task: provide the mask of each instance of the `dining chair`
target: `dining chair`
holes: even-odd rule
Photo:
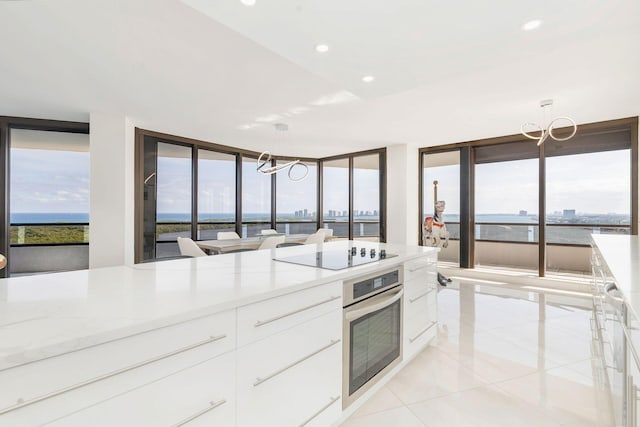
[[[266,230],[261,230],[261,235],[267,235],[278,234],[277,230],[271,229],[264,229]]]
[[[240,239],[240,236],[235,232],[229,231],[231,232],[219,231],[217,235],[217,240],[223,240]]]
[[[262,242],[258,249],[258,250],[267,249],[272,249],[276,248],[278,244],[284,243],[285,239],[284,235],[280,236],[273,236],[265,238]]]
[[[203,257],[207,255],[203,250],[199,248],[195,242],[191,238],[185,237],[177,237],[177,240],[181,255],[189,256],[194,257]]]
[[[333,234],[334,230],[330,228],[319,228],[317,232],[318,233],[323,233],[324,235],[324,240],[326,241],[333,237]]]
[[[312,244],[323,243],[325,239],[325,234],[319,231],[315,233],[308,236],[306,240],[305,239],[304,244]]]

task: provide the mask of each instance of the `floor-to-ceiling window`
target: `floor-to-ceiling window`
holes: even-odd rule
[[[594,134],[580,135],[573,141],[562,144],[550,144],[545,147],[546,191],[546,269],[550,272],[581,272],[584,268],[575,262],[574,252],[582,252],[584,257],[590,256],[590,234],[630,234],[632,217],[631,196],[632,152],[629,133],[626,129],[619,131],[605,131]]]
[[[280,232],[288,234],[312,234],[319,227],[332,228],[336,238],[359,238],[376,241],[385,239],[385,175],[386,161],[384,149],[348,154],[326,159],[302,159],[301,163],[268,176],[256,170],[258,153],[210,143],[138,129],[136,133],[136,262],[175,257],[180,254],[176,240],[177,236],[189,237],[195,240],[216,240],[219,231],[234,231],[242,237],[251,237],[261,234],[262,230],[275,228]],[[284,157],[274,158],[269,166],[282,166],[293,160]],[[305,165],[309,170],[304,179]]]
[[[156,195],[156,258],[170,257],[179,254],[176,240],[178,236],[191,238],[192,230],[192,159],[193,151],[192,147],[167,143],[159,142],[157,148]]]
[[[349,158],[340,158],[342,159],[331,160],[323,162],[323,190],[322,194],[323,202],[323,225],[327,228],[333,229],[333,234],[334,238],[349,238],[349,190],[350,186],[349,181]]]
[[[467,214],[461,213],[461,222],[470,221],[471,238],[468,244],[460,245],[461,254],[465,252],[472,261],[471,265],[493,265],[537,270],[539,275],[565,273],[585,273],[589,271],[590,235],[594,233],[623,234],[637,234],[638,167],[638,117],[580,125],[577,134],[568,141],[560,142],[548,139],[541,148],[532,141],[516,135],[447,146],[422,149],[423,162],[441,150],[465,150],[468,154],[467,160],[460,163],[460,177],[469,189],[468,194],[461,194],[461,199],[470,205]],[[433,196],[428,194],[430,169],[424,166],[421,170],[423,214]]]
[[[381,190],[380,179],[380,164],[381,158],[379,153],[372,154],[353,157],[353,214],[352,235],[354,240],[361,240],[380,241],[380,194]]]
[[[481,147],[476,148],[475,183],[475,213],[474,217],[475,227],[475,265],[485,265],[513,267],[534,270],[538,270],[538,259],[539,225],[538,209],[539,191],[538,187],[539,175],[538,149],[535,142],[522,142]]]
[[[198,195],[197,199],[198,213],[198,227],[197,240],[203,240],[217,239],[218,231],[235,231],[236,225],[236,155],[224,153],[203,149],[198,149]]]
[[[333,238],[340,238],[358,240],[385,241],[386,232],[385,228],[386,222],[386,150],[381,149],[364,152],[347,154],[321,160],[322,170],[322,216],[321,227],[333,229]]]
[[[2,226],[0,252],[7,256],[9,267],[0,272],[0,277],[45,272],[73,270],[87,268],[89,263],[89,146],[88,125],[79,123],[49,122],[33,119],[0,119],[1,142],[3,162],[2,181],[6,183],[8,205],[1,208],[6,214],[6,221]]]
[[[304,166],[299,164],[280,172],[276,174],[276,217],[277,231],[287,234],[310,234],[316,232],[318,216],[317,211],[318,179],[318,169],[316,161],[303,161]],[[278,160],[276,165],[281,166],[291,161],[289,160]],[[302,179],[306,170],[307,175]]]
[[[258,173],[256,169],[256,158],[247,157],[243,157],[242,162],[242,230],[241,237],[251,237],[261,234],[261,230],[272,229],[271,220],[272,204],[271,199],[272,179],[272,175]]]
[[[445,222],[446,230],[449,234],[449,241],[446,247],[442,247],[438,257],[441,261],[459,262],[460,216],[460,154],[458,149],[449,151],[437,153],[422,153],[422,189],[421,224],[428,217],[433,217],[437,191],[437,200],[446,202],[443,217]]]

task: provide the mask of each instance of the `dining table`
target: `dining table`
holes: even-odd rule
[[[248,250],[257,250],[266,237],[282,235],[283,234],[270,234],[251,237],[230,239],[206,240],[198,241],[194,242],[202,249],[208,251],[210,253],[221,254],[235,251]],[[309,234],[290,234],[285,236],[285,243],[303,243],[309,236]]]

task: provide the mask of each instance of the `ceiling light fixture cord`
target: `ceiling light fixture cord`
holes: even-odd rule
[[[309,170],[308,166],[300,160],[296,160],[280,165],[266,167],[267,165],[271,165],[271,155],[269,151],[263,151],[257,159],[257,172],[267,175],[271,175],[288,168],[288,176],[290,180],[295,182],[303,180],[307,177]],[[297,178],[292,175],[292,171],[297,166],[304,167],[304,173],[301,177]]]
[[[546,140],[549,137],[558,142],[566,141],[572,138],[577,133],[577,124],[572,118],[565,116],[559,116],[550,121],[546,127],[544,127],[536,123],[527,122],[522,125],[520,130],[523,136],[533,140],[538,140],[537,145],[539,146],[543,144]],[[553,134],[555,128],[557,123],[564,120],[571,123],[572,131],[567,137],[559,137]],[[546,109],[549,105],[553,109],[553,100],[543,100],[539,103],[543,110],[542,114],[543,118],[542,123],[546,123],[547,119]],[[534,128],[535,130],[527,132],[524,128]],[[539,136],[533,134],[533,133],[541,132]]]

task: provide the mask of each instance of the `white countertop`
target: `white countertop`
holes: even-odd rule
[[[636,236],[606,235],[598,235],[594,234],[591,238],[604,258],[611,274],[615,280],[618,288],[624,296],[626,302],[636,319],[640,320],[640,237]]]
[[[106,268],[0,279],[0,370],[14,366],[204,315],[211,314],[321,284],[369,273],[380,268],[390,267],[438,250],[433,248],[364,242],[337,241],[324,244],[324,250],[346,251],[351,246],[385,249],[396,257],[356,267],[335,271],[273,261],[274,251],[265,250]],[[315,244],[276,249],[279,255],[293,255],[317,251]]]

